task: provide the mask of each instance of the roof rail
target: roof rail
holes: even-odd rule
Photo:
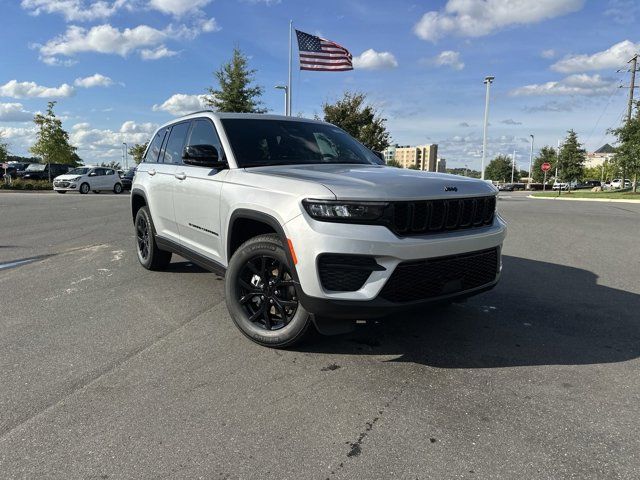
[[[182,117],[191,115],[201,113],[209,112],[213,113],[213,110],[209,109],[205,109],[203,110],[197,111],[186,114],[178,118],[182,118]]]

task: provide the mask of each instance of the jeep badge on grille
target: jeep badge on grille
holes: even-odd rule
[[[445,192],[457,192],[457,190],[458,190],[456,186],[445,186],[444,189]]]

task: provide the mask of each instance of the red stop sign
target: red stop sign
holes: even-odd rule
[[[550,170],[551,168],[551,164],[547,162],[543,162],[541,166],[541,170],[545,172]]]

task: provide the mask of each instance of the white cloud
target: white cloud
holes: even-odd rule
[[[75,94],[75,88],[65,83],[57,87],[47,87],[38,85],[34,82],[19,82],[16,80],[12,80],[0,86],[0,96],[15,98],[56,98],[69,97]]]
[[[536,23],[580,10],[585,0],[485,0],[481,1],[473,0],[449,0],[443,11],[431,11],[426,13],[414,27],[414,33],[422,39],[434,42],[443,37],[450,35],[469,37],[478,37],[486,35],[511,25]]]
[[[433,59],[433,63],[438,66],[447,66],[455,70],[462,70],[465,65],[460,58],[460,53],[455,51],[447,50],[448,51],[443,51]]]
[[[153,123],[148,122],[144,123],[137,123],[130,120],[123,123],[119,130],[120,133],[142,133],[151,134],[157,129],[158,125]]]
[[[94,74],[94,75],[82,78],[78,78],[74,81],[74,85],[78,87],[84,88],[101,87],[107,87],[112,85],[113,81],[111,78],[98,73]]]
[[[125,57],[134,52],[139,53],[143,59],[152,60],[176,54],[164,46],[165,41],[176,39],[193,39],[202,33],[211,32],[219,29],[214,19],[197,18],[191,25],[169,25],[166,29],[161,30],[145,25],[138,26],[121,30],[108,24],[94,26],[89,29],[73,25],[68,27],[65,33],[48,41],[43,45],[33,45],[40,50],[41,60],[49,64],[54,64],[60,62],[59,56],[72,57],[79,53],[92,52],[107,54],[115,54]]]
[[[508,118],[510,119],[506,119],[499,122],[506,125],[522,125],[522,122],[516,121],[512,119]]]
[[[206,105],[204,101],[206,95],[196,95],[180,94],[181,93],[173,95],[161,104],[156,104],[152,106],[153,111],[165,111],[177,116],[183,115],[206,108]]]
[[[388,52],[378,52],[373,49],[368,49],[359,55],[353,58],[353,64],[355,69],[367,69],[372,70],[385,69],[389,69],[397,67],[398,63],[392,53]]]
[[[200,9],[212,1],[210,0],[152,0],[148,3],[151,7],[164,13],[173,15],[179,17],[189,13],[196,13],[200,12]]]
[[[544,50],[540,53],[541,57],[547,59],[551,59],[555,58],[557,54],[555,50],[553,49],[548,49]]]
[[[615,69],[624,67],[629,60],[640,50],[640,43],[634,43],[629,40],[624,40],[612,46],[606,50],[595,53],[591,55],[584,54],[578,55],[570,55],[555,63],[551,68],[556,71],[564,73],[582,72],[595,70],[610,69]]]
[[[0,103],[0,122],[21,122],[32,121],[34,114],[24,109],[23,105],[20,103]]]
[[[42,13],[62,15],[66,21],[90,21],[100,19],[105,19],[111,16],[118,10],[127,4],[126,0],[104,1],[106,0],[87,2],[83,0],[22,0],[21,5],[23,9],[28,10],[31,15],[39,15]]]
[[[144,49],[140,50],[140,57],[144,60],[155,60],[167,57],[175,56],[179,52],[168,49],[165,45],[161,45],[153,49]]]
[[[155,124],[137,124],[132,121],[125,121],[119,131],[115,131],[110,129],[101,129],[91,128],[89,124],[85,123],[75,124],[70,134],[70,143],[78,148],[80,157],[88,164],[96,163],[96,159],[103,159],[108,158],[112,160],[120,160],[122,144],[124,142],[130,145],[147,142],[156,126]]]
[[[546,96],[550,95],[575,96],[575,95],[588,96],[609,95],[617,85],[615,80],[601,77],[601,75],[575,74],[567,77],[559,81],[552,81],[541,84],[532,84],[517,88],[511,91],[509,95],[516,96]]]

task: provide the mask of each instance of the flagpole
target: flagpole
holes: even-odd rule
[[[292,20],[290,20],[289,29],[289,47],[288,70],[288,75],[287,98],[287,103],[285,111],[287,116],[291,116],[291,112],[292,80]]]

